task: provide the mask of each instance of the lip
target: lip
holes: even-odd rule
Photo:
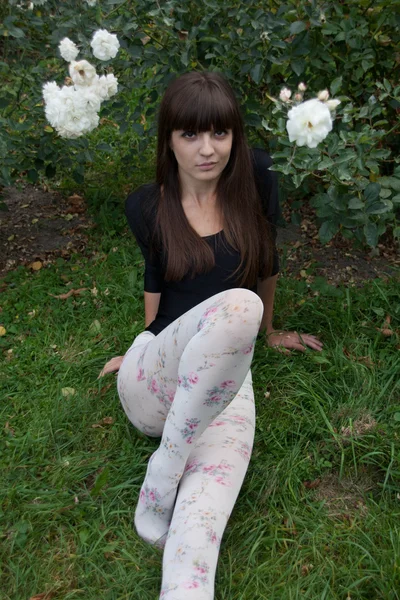
[[[214,162],[210,162],[208,163],[203,163],[199,165],[198,166],[197,164],[198,168],[205,169],[210,169],[214,167],[216,163]]]

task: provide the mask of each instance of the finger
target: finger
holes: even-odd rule
[[[310,340],[307,345],[315,350],[322,351],[323,349],[323,345],[320,343],[315,342]]]
[[[303,336],[302,338],[302,342],[311,348],[321,351],[323,347],[323,346],[319,341],[315,341],[314,339],[309,336]]]
[[[281,345],[276,344],[271,346],[273,349],[281,353],[282,354],[290,354],[290,350]]]
[[[296,343],[292,343],[290,347],[295,350],[300,350],[298,351],[304,352],[306,351],[306,347],[303,345]]]
[[[98,379],[104,376],[105,375],[110,373],[116,370],[116,368],[117,367],[113,366],[112,361],[109,361],[103,368],[98,377]]]
[[[311,335],[307,334],[302,337],[313,341],[315,343],[321,346],[323,346],[323,344],[319,339],[319,338],[313,335]]]
[[[308,338],[311,342],[315,344],[321,348],[324,346],[323,342],[322,342],[317,338],[314,336],[308,336]]]
[[[322,352],[323,348],[315,344],[309,343],[308,346],[309,347],[314,350],[320,352]]]

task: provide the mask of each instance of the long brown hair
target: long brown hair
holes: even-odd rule
[[[230,158],[217,183],[216,196],[216,206],[223,218],[224,232],[227,243],[240,253],[241,261],[234,274],[240,273],[239,285],[255,286],[258,274],[263,278],[270,276],[272,265],[272,244],[269,226],[263,215],[261,203],[256,186],[252,162],[244,131],[244,127],[239,107],[232,89],[228,83],[220,74],[213,72],[189,72],[175,79],[168,87],[161,102],[158,121],[157,169],[156,176],[159,189],[163,186],[163,193],[159,192],[155,236],[158,244],[166,251],[165,281],[179,281],[189,273],[193,276],[210,271],[215,264],[214,254],[209,244],[189,225],[182,204],[177,160],[170,147],[171,134],[175,130],[186,130],[196,132],[232,129],[233,140]]]

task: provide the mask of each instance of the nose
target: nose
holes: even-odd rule
[[[209,157],[214,153],[214,149],[213,149],[211,136],[209,132],[203,132],[201,136],[201,140],[200,153],[202,156]]]

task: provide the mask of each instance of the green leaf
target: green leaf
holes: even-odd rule
[[[334,161],[328,157],[324,157],[317,167],[317,170],[324,170],[330,168],[334,163]]]
[[[9,30],[10,37],[11,36],[15,38],[21,38],[25,37],[25,34],[23,30],[19,28],[15,27],[11,27]]]
[[[89,530],[88,529],[84,529],[80,531],[79,532],[79,538],[82,545],[84,545],[88,539],[90,534]]]
[[[78,170],[76,169],[72,172],[72,176],[76,183],[81,184],[85,183],[84,182],[84,174]]]
[[[29,171],[28,169],[27,177],[30,182],[35,183],[38,181],[38,171],[37,173],[36,169],[30,169]]]
[[[56,173],[56,168],[54,165],[50,164],[48,164],[45,170],[45,174],[49,179],[54,177]]]
[[[376,247],[378,240],[378,231],[377,227],[375,223],[370,222],[364,226],[364,233],[367,244],[371,247]]]
[[[296,21],[292,23],[290,27],[290,33],[291,35],[300,33],[306,29],[306,23],[305,23],[302,21]]]
[[[109,466],[107,465],[97,478],[93,487],[90,493],[91,496],[95,496],[98,495],[102,488],[107,484],[109,476],[110,470]]]
[[[378,181],[380,185],[385,188],[389,188],[393,189],[397,192],[400,192],[400,181],[397,177],[389,176],[383,176],[385,177],[380,177]]]
[[[383,214],[390,211],[391,209],[391,203],[388,202],[387,204],[382,202],[377,201],[379,202],[374,202],[366,206],[366,213],[369,214]]]
[[[348,206],[351,209],[359,209],[364,208],[364,202],[360,199],[356,197],[354,197],[350,199]]]
[[[393,236],[398,239],[400,239],[400,226],[393,228]]]
[[[364,196],[368,204],[369,203],[373,203],[374,201],[378,199],[381,187],[380,184],[376,183],[371,183],[365,188],[364,192]]]
[[[338,230],[338,226],[332,221],[326,220],[321,226],[319,230],[319,237],[321,241],[321,242],[325,244],[329,242],[337,232]]]
[[[331,95],[334,96],[335,96],[337,92],[341,89],[343,80],[343,77],[341,76],[333,80],[330,86]]]
[[[189,60],[188,51],[184,51],[181,55],[180,59],[182,64],[186,67],[188,66],[189,62]]]
[[[297,59],[299,60],[295,60],[291,61],[291,67],[294,72],[299,76],[304,72],[305,68],[305,61],[301,59]]]
[[[385,78],[383,80],[386,91],[390,94],[392,90],[392,87],[389,81]]]
[[[387,188],[381,188],[380,193],[380,198],[385,199],[390,197],[392,193],[392,190]]]
[[[257,84],[260,82],[262,70],[262,63],[258,63],[250,70],[250,74],[254,82]]]

